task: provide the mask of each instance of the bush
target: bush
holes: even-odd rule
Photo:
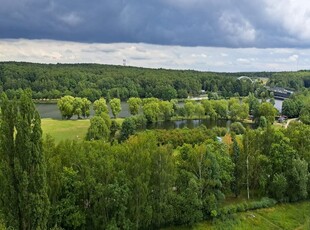
[[[242,124],[241,122],[235,122],[233,123],[232,123],[230,127],[230,131],[236,133],[237,135],[244,134],[245,130],[246,130]]]
[[[212,129],[216,135],[222,137],[226,135],[227,131],[227,129],[223,127],[215,127]]]
[[[258,209],[263,208],[271,207],[275,205],[277,203],[276,200],[270,198],[264,197],[259,201],[245,202],[244,202],[237,204],[229,205],[224,207],[219,210],[218,215],[222,215],[233,214],[239,212],[243,212],[245,211]]]

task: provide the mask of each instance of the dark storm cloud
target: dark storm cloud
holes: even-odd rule
[[[306,0],[289,1],[263,0],[151,0],[144,1],[140,0],[89,0],[2,0],[0,11],[0,38],[52,39],[85,42],[98,42],[103,43],[126,42],[162,44],[167,45],[202,46],[245,47],[309,47],[310,43],[309,13],[310,5]]]

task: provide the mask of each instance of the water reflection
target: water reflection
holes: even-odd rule
[[[208,127],[206,128],[223,127],[229,129],[232,122],[231,120],[221,120],[201,119],[195,119],[193,120],[186,120],[170,121],[166,121],[149,124],[145,127],[148,129],[168,129],[185,128],[185,127],[190,129],[198,127],[201,125]],[[254,128],[253,124],[242,123],[245,127]]]

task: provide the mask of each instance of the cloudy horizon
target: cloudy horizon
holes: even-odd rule
[[[0,61],[21,61],[45,63],[93,63],[122,65],[125,58],[127,65],[140,67],[182,69],[192,69],[204,71],[230,72],[249,71],[293,71],[310,68],[310,2],[303,0],[255,0],[251,1],[241,0],[223,0],[219,1],[211,0],[156,0],[144,1],[134,0],[130,1],[118,0],[111,1],[103,0],[94,0],[90,2],[79,0],[73,2],[56,0],[3,0],[0,9]]]

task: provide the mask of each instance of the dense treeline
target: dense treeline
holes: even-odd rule
[[[273,73],[267,83],[268,86],[275,87],[273,86],[282,87],[298,91],[304,88],[310,88],[310,71],[299,71],[295,72],[285,72]]]
[[[47,98],[52,99],[56,99],[66,95],[70,95],[76,97],[87,98],[93,102],[103,96],[109,100],[109,98],[118,98],[124,101],[131,97],[138,97],[142,98],[153,97],[159,98],[165,100],[169,100],[173,98],[185,98],[189,95],[194,96],[200,94],[201,90],[218,93],[225,97],[229,97],[237,94],[241,96],[246,96],[249,92],[253,92],[261,86],[259,82],[253,84],[248,80],[237,80],[237,76],[246,75],[254,78],[263,77],[267,77],[271,74],[265,72],[257,73],[225,73],[203,72],[188,70],[176,70],[154,69],[93,64],[42,64],[6,62],[0,64],[0,91],[6,92],[9,98],[12,98],[20,93],[19,89],[23,89],[30,88],[33,92],[33,98],[38,99]]]
[[[276,129],[269,125],[253,130],[248,130],[242,135],[237,135],[233,132],[227,133],[226,129],[207,129],[203,126],[192,130],[186,129],[145,131],[134,135],[130,135],[125,139],[111,141],[106,137],[86,138],[90,141],[64,141],[57,144],[48,135],[42,142],[42,134],[39,117],[31,101],[30,94],[26,92],[17,100],[10,101],[4,94],[1,101],[0,190],[0,226],[13,227],[17,229],[156,229],[167,225],[191,224],[204,219],[208,219],[238,211],[268,206],[274,204],[274,200],[281,202],[291,202],[310,198],[310,176],[309,171],[310,155],[310,126],[300,123],[291,124],[287,129]],[[253,203],[224,207],[225,197],[233,195],[237,197],[246,193],[251,198],[259,199],[267,196],[275,200],[265,199]],[[112,123],[106,112],[106,107],[97,105],[95,119],[104,121],[104,129],[111,129],[108,135],[112,135]],[[104,105],[105,101],[100,101],[100,105]]]
[[[285,100],[283,103],[282,109],[282,113],[290,118],[300,118],[301,121],[307,124],[310,124],[310,90],[302,90],[304,91],[293,94],[290,98]]]
[[[105,228],[136,229],[149,229],[167,225],[188,224],[220,215],[226,210],[221,208],[225,197],[233,192],[237,196],[245,191],[248,182],[250,197],[261,197],[268,196],[280,201],[295,201],[305,199],[309,197],[310,182],[309,177],[309,141],[296,139],[295,132],[301,132],[306,138],[310,130],[308,126],[302,125],[296,125],[285,131],[278,131],[271,128],[260,130],[249,131],[241,138],[234,137],[232,142],[221,142],[217,140],[215,132],[202,128],[191,130],[155,131],[144,132],[130,138],[124,143],[111,145],[98,141],[80,143],[72,142],[65,142],[56,146],[51,139],[46,142],[48,165],[55,166],[48,171],[52,202],[50,225],[66,228],[81,228],[98,229]],[[303,147],[299,145],[300,141],[304,143]],[[245,166],[248,158],[248,170]]]
[[[131,137],[122,144],[112,144],[95,141],[79,143],[75,142],[63,142],[56,146],[50,138],[45,143],[45,149],[50,167],[48,173],[51,202],[50,226],[58,226],[66,229],[71,228],[99,229],[103,228],[138,229],[158,228],[169,225],[188,224],[232,212],[232,208],[227,209],[223,208],[224,198],[232,193],[237,196],[245,192],[248,184],[250,197],[258,198],[268,196],[280,202],[301,200],[309,198],[310,187],[309,166],[309,152],[310,144],[306,137],[310,131],[309,126],[297,124],[286,130],[276,130],[270,127],[247,132],[243,137],[225,135],[222,141],[217,140],[215,132],[202,127],[194,130],[185,129],[168,131],[153,131],[143,132]],[[296,131],[302,133],[304,138],[300,140],[295,135]],[[260,207],[268,204],[256,204]],[[304,142],[303,146],[299,145],[300,141]],[[249,208],[253,207],[248,203]]]
[[[258,123],[261,117],[265,118],[271,124],[273,123],[274,119],[278,112],[273,106],[273,104],[264,100],[259,101],[251,92],[248,97],[240,98],[231,98],[228,100],[213,100],[203,99],[200,101],[186,100],[180,105],[176,99],[168,101],[152,97],[153,98],[142,98],[132,97],[127,100],[130,114],[134,117],[126,117],[125,122],[130,120],[135,121],[153,123],[160,121],[168,121],[172,119],[190,119],[195,118],[222,119],[229,119],[233,121],[242,121],[250,117]],[[87,118],[90,114],[90,110],[91,102],[84,98],[65,96],[58,100],[58,107],[63,118],[64,119],[69,119],[73,116],[76,115],[78,119],[82,117]],[[93,103],[93,108],[95,112],[95,115],[99,115],[103,112],[109,115],[109,112],[106,99],[102,97]],[[116,118],[122,109],[120,99],[114,98],[109,101],[111,112],[114,118]],[[146,126],[142,124],[138,126]]]

